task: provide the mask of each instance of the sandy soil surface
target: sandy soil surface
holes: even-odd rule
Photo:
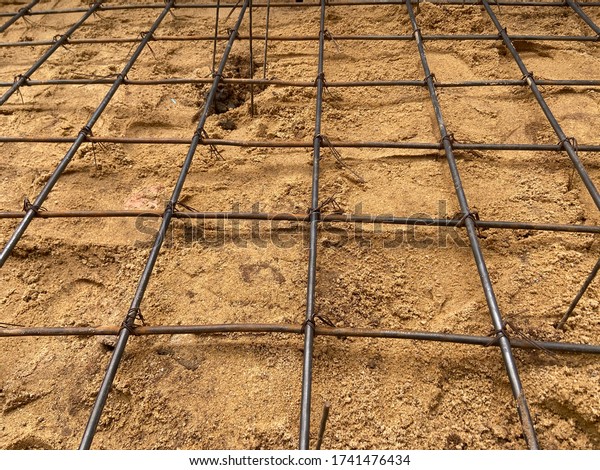
[[[293,448],[297,447],[303,341],[299,335],[228,335],[131,337],[96,435],[94,448]],[[324,401],[332,403],[323,448],[513,449],[526,447],[500,352],[495,348],[391,340],[316,337],[312,429],[315,437]],[[436,331],[488,335],[492,325],[469,246],[430,228],[412,230],[364,225],[360,233],[342,225],[345,234],[323,229],[318,244],[317,310],[339,326]],[[160,256],[141,309],[148,324],[301,323],[304,319],[308,252],[305,233],[290,224],[175,223]],[[0,322],[29,326],[118,326],[124,319],[144,265],[157,222],[128,219],[36,219],[0,273]],[[0,448],[77,448],[114,345],[110,338],[56,338],[2,338],[0,365]],[[479,236],[502,312],[533,339],[600,344],[599,286],[593,283],[563,332],[553,328],[600,255],[596,236],[532,231],[484,230]],[[484,219],[598,225],[599,213],[564,152],[456,152],[468,200]],[[343,167],[325,149],[319,190],[323,199],[334,195],[343,212],[451,217],[459,210],[446,160],[440,152],[342,148]],[[222,161],[201,146],[185,184],[182,202],[200,211],[230,211],[305,212],[311,201],[311,150],[221,147]],[[83,145],[43,207],[49,210],[162,209],[173,188],[188,147],[179,145]],[[554,449],[600,449],[600,362],[593,356],[563,355],[556,358],[539,351],[514,351],[542,447]],[[440,138],[429,97],[423,87],[332,88],[325,93],[323,132],[332,140],[437,142]],[[439,96],[447,126],[459,142],[554,143],[559,141],[527,87],[440,88]],[[93,130],[96,136],[191,138],[207,87],[198,85],[122,86]],[[224,99],[233,109],[209,117],[206,130],[211,137],[250,140],[313,140],[316,89],[269,86],[255,91],[256,117],[250,118],[247,88]],[[0,109],[1,135],[75,137],[106,93],[109,85],[25,87]],[[424,79],[415,42],[327,41],[324,70],[328,81]],[[427,41],[429,63],[439,82],[522,77],[501,41]],[[25,196],[34,199],[66,151],[69,144],[4,144],[0,144],[0,210],[20,210]],[[600,79],[600,44],[591,42],[520,42],[515,45],[535,77],[551,79]],[[131,43],[61,47],[32,77],[36,79],[116,76],[131,53]],[[212,42],[155,42],[141,56],[128,78],[207,77],[212,63]],[[598,88],[543,87],[544,96],[566,133],[582,144],[600,144],[600,92]],[[327,7],[326,26],[331,35],[412,33],[404,5],[368,7]],[[511,34],[594,35],[588,26],[567,8],[493,7]],[[481,6],[454,7],[422,4],[417,15],[423,34],[497,34]],[[314,82],[317,72],[317,43],[270,42],[266,77]],[[72,37],[137,37],[151,26],[160,9],[104,12],[89,19]],[[33,16],[30,23],[19,21],[0,36],[0,42],[48,39],[67,30],[82,14]],[[271,14],[271,35],[318,35],[318,8],[276,8]],[[214,11],[178,9],[162,23],[156,35],[213,35]],[[0,48],[0,81],[11,81],[43,53],[47,47]],[[226,76],[245,76],[249,59],[248,43],[237,41]],[[580,153],[593,181],[600,181],[597,155]],[[263,77],[262,41],[254,43],[255,77]],[[39,8],[88,5],[89,1],[47,0]],[[0,220],[0,242],[4,245],[18,221]],[[254,9],[254,33],[264,34],[265,9]],[[0,11],[16,11],[24,2],[4,1]],[[234,22],[237,12],[218,26],[223,35]],[[599,23],[600,8],[585,9]]]

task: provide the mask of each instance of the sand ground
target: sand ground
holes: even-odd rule
[[[303,342],[301,336],[236,334],[210,337],[188,336],[131,337],[94,442],[94,448],[293,448],[297,446]],[[312,429],[315,434],[325,400],[332,404],[323,448],[513,449],[526,447],[506,374],[498,349],[397,340],[316,337]],[[412,230],[364,226],[360,232],[343,225],[340,232],[322,229],[318,247],[317,310],[339,326],[390,328],[488,335],[492,325],[469,246],[430,227]],[[304,319],[308,252],[305,233],[291,225],[174,222],[141,307],[149,325],[251,322],[300,324]],[[35,219],[0,274],[0,321],[27,326],[119,326],[126,313],[147,257],[157,222],[128,219]],[[110,338],[51,338],[2,338],[0,365],[0,448],[77,448],[111,353]],[[599,287],[593,283],[563,333],[553,328],[600,254],[594,235],[489,229],[479,235],[502,313],[533,339],[600,344]],[[467,198],[483,219],[598,225],[599,213],[564,152],[456,152]],[[327,149],[321,163],[321,199],[334,196],[344,212],[452,217],[459,209],[446,159],[439,152],[384,149],[340,149],[346,166],[340,166]],[[181,201],[200,211],[228,211],[305,212],[311,201],[311,149],[220,148],[222,161],[201,146],[186,181]],[[49,210],[162,209],[174,186],[187,149],[180,145],[83,145],[43,207]],[[596,356],[553,356],[537,351],[514,352],[542,447],[554,449],[600,449],[600,364]],[[323,133],[333,140],[438,142],[440,138],[429,97],[423,87],[330,88],[324,95]],[[555,144],[559,141],[527,87],[440,88],[439,97],[447,127],[459,142]],[[96,136],[191,138],[207,87],[198,85],[122,86],[93,130]],[[246,140],[313,140],[316,89],[269,86],[255,91],[256,117],[250,117],[248,89],[225,95],[232,109],[209,117],[206,130],[211,137]],[[109,85],[28,87],[0,108],[1,135],[75,137],[106,93]],[[327,41],[324,70],[328,81],[424,79],[415,43],[411,41]],[[521,78],[522,74],[500,41],[430,41],[425,44],[430,66],[439,82]],[[70,145],[0,143],[0,210],[20,210],[24,198],[36,196]],[[515,43],[527,66],[541,79],[600,79],[600,44],[591,42],[520,42]],[[61,47],[34,75],[33,79],[115,76],[131,54],[131,44],[96,44]],[[207,77],[212,64],[212,42],[155,42],[141,56],[128,78]],[[581,144],[600,144],[600,88],[543,87],[543,95],[565,131]],[[326,28],[333,35],[412,33],[405,6],[327,7]],[[593,35],[589,27],[567,8],[494,7],[511,34]],[[497,34],[482,7],[422,4],[417,17],[423,34]],[[270,42],[266,77],[314,82],[317,71],[317,42]],[[104,12],[89,19],[72,37],[137,37],[153,23],[160,9]],[[0,42],[47,39],[64,32],[81,14],[34,16],[29,24],[21,20],[0,36]],[[319,8],[273,8],[271,35],[318,35]],[[212,35],[214,11],[178,9],[164,20],[156,35]],[[48,48],[0,48],[0,81],[11,81]],[[228,76],[245,76],[249,69],[248,42],[234,44]],[[600,181],[597,155],[580,153],[592,180]],[[264,76],[263,41],[254,43],[255,78]],[[4,245],[18,221],[0,220],[0,242]],[[254,34],[264,34],[265,9],[254,9]],[[41,1],[48,8],[86,5],[89,1]],[[23,2],[0,3],[0,11],[15,11]],[[218,26],[224,35],[237,16],[236,12]],[[600,23],[600,7],[585,10]]]

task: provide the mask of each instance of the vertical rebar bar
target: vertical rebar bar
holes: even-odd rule
[[[2,267],[32,220],[40,209],[55,185],[70,162],[82,144],[92,132],[93,127],[104,111],[122,83],[147,44],[151,39],[154,32],[162,21],[176,0],[169,0],[164,10],[152,26],[149,31],[145,33],[143,38],[133,54],[101,102],[80,132],[75,140],[59,164],[54,171],[33,203],[26,207],[26,214],[16,228],[0,254],[0,267]],[[97,7],[101,3],[97,2],[93,5]]]
[[[79,449],[89,449],[91,444],[111,387],[117,372],[121,359],[140,309],[141,304],[175,209],[177,204],[197,148],[201,141],[203,130],[216,94],[218,85],[222,76],[224,68],[244,17],[248,4],[250,0],[245,0],[234,28],[230,32],[230,36],[211,87],[190,146],[185,159],[173,192],[163,214],[162,221],[138,284],[135,294],[119,334],[118,339],[89,419]]]
[[[252,0],[250,0],[249,9],[249,57],[250,67],[249,74],[250,74],[249,78],[252,79],[254,78],[254,71],[253,48],[253,25],[252,4]],[[251,96],[250,101],[250,113],[251,117],[254,117],[254,85],[252,82],[250,85],[250,92]]]
[[[21,18],[28,14],[31,9],[32,8],[39,3],[40,0],[32,0],[29,4],[22,8],[12,17],[1,26],[0,27],[0,34],[7,30],[10,26],[16,22]]]
[[[319,189],[320,155],[322,142],[321,129],[324,82],[324,52],[325,30],[325,12],[326,4],[325,0],[321,0],[318,63],[318,72],[316,82],[316,104],[315,127],[313,145],[313,166],[310,216],[310,229],[308,271],[305,325],[305,336],[304,345],[300,429],[300,450],[309,450],[310,436],[311,395],[312,385],[312,368],[313,356],[316,276],[317,239],[320,216],[319,203]]]
[[[599,259],[586,279],[584,283],[581,287],[579,291],[571,303],[567,311],[561,319],[556,325],[556,328],[561,329],[563,328],[566,322],[576,307],[582,297],[586,291],[597,275],[600,270],[600,259]]]
[[[32,65],[28,71],[15,77],[15,82],[0,98],[0,106],[6,103],[8,100],[31,76],[54,52],[67,43],[70,36],[91,16],[99,9],[104,0],[96,0],[89,8],[86,12],[74,25],[69,28],[65,34],[61,35],[47,51]]]
[[[405,0],[421,62],[425,75],[431,101],[435,112],[436,118],[459,204],[464,217],[464,223],[469,239],[493,325],[501,350],[503,359],[517,407],[526,440],[531,449],[538,449],[537,437],[527,402],[525,398],[517,367],[510,343],[505,333],[505,323],[500,312],[489,274],[478,239],[474,218],[468,204],[453,151],[450,135],[447,131],[435,87],[432,74],[428,64],[421,34],[412,5],[411,0]]]
[[[217,48],[218,34],[219,20],[220,4],[220,0],[217,0],[216,6],[215,23],[215,28],[213,45],[212,66],[211,70],[211,74],[215,73],[216,60]]]
[[[324,404],[319,430],[316,446],[315,445],[316,450],[320,450],[322,445],[323,439],[325,432],[330,409],[330,402],[325,402]]]
[[[263,79],[267,79],[267,69],[268,47],[269,32],[270,16],[270,9],[271,5],[270,4],[271,0],[267,0],[266,12],[265,25],[265,37],[264,41],[263,64]]]
[[[513,57],[523,75],[523,78],[529,86],[542,110],[559,139],[560,144],[567,153],[598,209],[600,210],[600,194],[591,179],[585,168],[579,158],[572,139],[568,138],[554,116],[542,95],[532,73],[527,68],[518,52],[509,37],[505,28],[503,28],[496,15],[491,8],[487,0],[481,0],[484,7],[498,31],[501,38]]]

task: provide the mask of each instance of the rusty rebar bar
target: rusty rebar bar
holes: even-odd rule
[[[212,64],[211,73],[215,73],[216,63],[217,48],[217,44],[219,37],[219,24],[220,0],[217,1],[215,12],[215,27],[213,41],[213,47]],[[210,80],[212,81],[212,77]]]
[[[541,2],[526,0],[522,1],[516,0],[508,0],[504,1],[494,1],[495,5],[515,6],[556,7],[560,7],[565,5],[564,0],[552,2],[553,1]],[[106,5],[103,10],[108,11],[146,9],[157,9],[162,6],[156,2],[152,4],[126,4]],[[336,0],[333,6],[381,6],[382,2],[379,0]],[[38,10],[34,10],[29,14],[34,15],[46,15],[76,13],[86,11],[81,7],[71,8]],[[468,6],[475,6],[481,4],[481,0],[427,0],[428,2],[436,4]],[[273,4],[272,7],[285,8],[304,8],[319,7],[319,2],[303,2],[299,3],[295,2],[278,2]],[[177,5],[177,9],[214,9],[216,5],[203,3],[182,3]],[[384,5],[401,5],[405,3],[405,0],[385,0]],[[585,2],[586,7],[596,7],[600,6],[600,2],[596,1]],[[233,2],[219,5],[219,8],[230,9],[235,5]],[[0,12],[0,17],[7,17],[14,16],[17,12]],[[263,8],[267,7],[267,2],[258,2],[253,5],[257,8]]]
[[[462,150],[525,151],[560,152],[564,150],[562,144],[527,144],[517,143],[513,144],[495,143],[467,143],[453,142],[452,146],[454,150]],[[443,150],[444,146],[441,142],[435,143],[403,141],[399,142],[351,141],[332,141],[331,145],[337,148],[361,148],[421,150]],[[309,141],[291,141],[287,140],[259,141],[202,138],[200,143],[204,145],[240,147],[249,148],[312,148],[313,144]],[[176,138],[127,137],[96,137],[87,135],[84,139],[85,142],[96,143],[166,145],[190,145],[192,139]],[[17,136],[0,136],[0,143],[74,143],[79,138],[71,137]],[[584,152],[600,152],[600,145],[577,144],[578,150]],[[406,155],[406,157],[423,157],[420,155]]]
[[[267,79],[268,50],[269,34],[270,22],[271,4],[271,0],[267,0],[267,3],[265,17],[265,33],[264,38],[263,61],[263,79]]]
[[[509,38],[514,41],[540,41],[563,42],[597,42],[599,37],[593,36],[522,35],[510,34]],[[429,41],[498,41],[498,35],[472,34],[432,34],[423,35],[423,39]],[[335,35],[335,41],[411,41],[413,36],[407,35]],[[140,41],[139,37],[108,38],[82,38],[69,40],[69,45],[135,43]],[[154,39],[158,41],[181,42],[187,42],[227,40],[227,36],[215,35],[160,36],[159,36]],[[55,41],[51,39],[5,42],[0,42],[0,47],[26,47],[52,45]],[[269,42],[314,42],[318,40],[317,36],[298,35],[294,36],[269,36]],[[242,41],[264,39],[264,36],[249,36],[241,35],[237,38]]]
[[[318,436],[315,448],[320,451],[322,445],[323,439],[325,432],[331,406],[329,402],[325,402],[323,408],[320,424]]]
[[[332,81],[327,83],[327,88],[378,87],[426,87],[426,83],[421,80],[373,80],[369,81]],[[315,88],[315,81],[300,81],[275,79],[223,78],[222,84],[234,84],[246,86],[255,85],[287,87],[294,87]],[[436,88],[490,87],[524,87],[528,85],[522,80],[484,80],[480,81],[448,82],[436,82]],[[28,80],[27,86],[44,86],[89,85],[112,84],[114,80],[108,77],[88,78],[74,78],[39,80]],[[212,78],[185,78],[161,78],[146,80],[135,80],[125,79],[122,85],[143,86],[176,85],[195,84],[208,84],[212,83]],[[600,87],[600,80],[568,80],[536,79],[537,85],[564,87],[582,87],[595,88]],[[6,81],[0,83],[0,87],[11,87],[14,82]]]
[[[250,90],[250,115],[253,119],[255,113],[254,94],[254,83],[251,82],[254,78],[254,66],[253,43],[253,17],[252,10],[253,12],[252,0],[250,0],[249,11],[248,9],[249,15],[249,70]]]
[[[397,225],[436,227],[460,227],[464,223],[459,219],[441,219],[421,217],[407,217],[384,215],[319,213],[319,221],[325,223],[345,223]],[[177,211],[171,216],[177,219],[236,220],[285,221],[298,223],[305,222],[310,222],[310,216],[306,214],[279,213],[241,212],[209,212]],[[493,229],[524,230],[595,234],[600,233],[600,225],[557,224],[511,221],[475,220],[476,227],[480,229]],[[37,218],[43,219],[66,218],[162,218],[164,211],[152,210],[74,210],[72,211],[41,211],[36,214]],[[2,211],[0,215],[0,219],[14,219],[21,218],[27,213],[20,211]]]
[[[447,343],[499,348],[500,344],[489,336],[411,330],[332,327],[315,325],[315,336],[329,336],[343,338],[374,338]],[[260,334],[283,334],[304,335],[304,324],[206,324],[204,325],[172,325],[136,326],[132,328],[131,336],[178,335]],[[0,328],[0,337],[21,337],[38,336],[57,337],[80,336],[118,336],[123,326],[106,326],[24,327],[10,326]],[[562,342],[554,342],[538,340],[533,341],[511,336],[509,340],[512,347],[527,350],[541,351],[546,350],[557,353],[590,354],[600,354],[600,345]]]

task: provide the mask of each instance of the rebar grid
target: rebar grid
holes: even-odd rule
[[[411,0],[381,2],[363,1],[328,1],[298,3],[242,2],[234,28],[225,36],[219,35],[219,10],[236,8],[234,4],[204,4],[180,3],[173,0],[149,5],[107,5],[99,0],[88,7],[57,10],[35,10],[35,1],[15,13],[0,13],[0,17],[10,17],[0,32],[26,16],[83,12],[84,16],[64,34],[55,40],[0,43],[0,47],[52,45],[29,69],[12,82],[0,82],[0,87],[10,87],[0,100],[0,107],[24,86],[111,84],[111,88],[77,137],[0,136],[0,142],[67,143],[71,146],[33,203],[26,203],[24,211],[0,211],[0,219],[22,219],[0,255],[0,268],[4,264],[33,219],[133,217],[148,216],[162,220],[122,326],[80,327],[24,327],[0,323],[0,337],[41,336],[81,336],[114,335],[118,340],[81,441],[80,449],[90,448],[114,379],[130,336],[176,334],[277,333],[302,335],[304,340],[299,437],[299,449],[310,449],[310,422],[314,341],[319,336],[390,338],[500,347],[527,444],[532,449],[538,448],[537,437],[511,348],[541,348],[556,352],[600,354],[599,345],[524,340],[508,336],[479,241],[477,229],[537,230],[555,232],[600,233],[600,226],[482,220],[470,209],[457,165],[456,150],[537,151],[566,153],[599,210],[600,195],[579,157],[578,152],[600,152],[600,145],[577,144],[565,134],[539,90],[541,85],[592,88],[600,86],[600,80],[543,80],[535,78],[525,66],[512,40],[589,42],[599,40],[600,29],[576,1],[546,2],[435,0],[430,3],[465,5],[482,5],[499,35],[422,35]],[[417,331],[322,327],[315,325],[315,303],[317,279],[317,237],[322,223],[378,223],[394,225],[454,227],[465,228],[495,331],[493,337]],[[140,307],[172,219],[280,220],[305,224],[309,227],[309,246],[305,319],[303,324],[251,324],[139,326]],[[444,151],[461,211],[460,217],[449,219],[323,213],[319,193],[320,162],[323,145],[341,148],[389,148]],[[180,211],[175,209],[198,146],[222,146],[264,148],[312,148],[311,204],[307,214],[290,214]],[[156,145],[177,144],[189,147],[174,189],[164,211],[45,211],[42,206],[83,142]],[[361,36],[336,36],[335,40],[364,40],[415,41],[425,76],[423,80],[328,82],[324,76],[325,46],[328,40],[325,15],[328,7],[352,5],[382,5],[405,5],[413,31],[413,35]],[[377,86],[427,88],[440,133],[440,141],[435,143],[329,141],[321,132],[325,87],[372,87]],[[315,130],[312,142],[276,141],[240,141],[209,138],[204,129],[218,86],[225,83],[251,87],[255,85],[305,87],[316,88]],[[488,87],[492,86],[529,87],[559,139],[558,144],[461,143],[456,141],[446,127],[436,89],[456,87]],[[149,86],[163,84],[210,84],[210,90],[202,108],[196,131],[191,139],[103,137],[93,136],[92,129],[121,85]],[[523,73],[522,80],[496,80],[438,83],[429,67],[424,42],[437,40],[479,40],[502,41]],[[117,78],[32,80],[32,76],[58,48],[66,44],[130,43],[138,46]],[[146,80],[129,80],[126,75],[150,41],[214,41],[212,77],[207,79],[173,78]],[[559,36],[511,35],[502,26],[490,5],[559,7],[570,8],[597,36]],[[314,7],[320,9],[319,36],[271,36],[268,27],[264,35],[238,34],[242,21],[251,19],[252,8],[266,8],[267,19],[272,7]],[[70,39],[71,34],[97,11],[144,9],[163,9],[149,31],[140,38],[122,38]],[[312,82],[267,80],[267,44],[272,41],[318,41],[316,81]],[[158,36],[153,35],[170,9],[214,9],[216,15],[215,34],[211,36]],[[235,40],[264,42],[264,79],[253,79],[252,64],[250,78],[233,79],[222,76]],[[600,269],[600,259],[557,325],[562,327]],[[219,39],[228,41],[217,69],[216,46]],[[600,2],[585,2],[586,7],[599,7]],[[432,156],[413,155],[414,159]]]
[[[17,12],[8,20],[0,27],[0,33],[4,32],[13,24],[30,13],[31,9],[37,4],[38,4],[40,0],[32,0],[29,4],[22,8]]]

